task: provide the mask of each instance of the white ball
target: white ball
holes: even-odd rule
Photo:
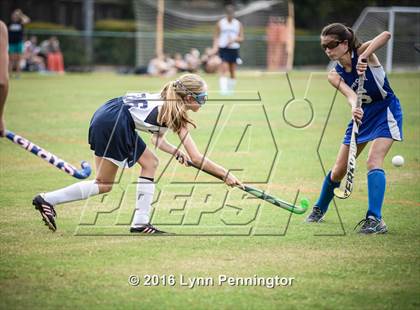
[[[392,164],[396,167],[400,167],[404,165],[404,159],[401,155],[397,155],[392,158]]]

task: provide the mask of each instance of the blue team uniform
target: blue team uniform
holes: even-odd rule
[[[388,138],[398,141],[402,141],[402,112],[400,103],[390,86],[384,70],[382,66],[369,66],[365,72],[364,90],[362,100],[362,108],[364,113],[357,138],[357,143],[363,143],[374,140],[381,137]],[[365,223],[359,232],[368,233],[384,233],[388,230],[382,219],[382,209],[386,184],[386,178],[384,170],[380,168],[374,168],[369,171],[367,175],[368,193],[368,209],[365,219],[358,224]],[[316,203],[313,211],[306,221],[314,221],[318,222],[322,220],[334,195],[334,189],[340,186],[340,182],[336,182],[331,179],[331,170],[325,178],[322,187],[320,195]],[[355,50],[351,55],[352,67],[351,72],[346,72],[343,67],[338,63],[335,68],[336,71],[348,86],[357,91],[359,80],[356,68],[358,56]],[[348,125],[343,142],[346,146],[350,144],[353,121]]]
[[[357,143],[364,143],[381,137],[390,138],[397,141],[403,140],[402,127],[402,111],[400,103],[390,86],[384,70],[382,66],[368,66],[365,75],[363,102],[362,107],[364,114],[357,139]],[[356,91],[358,87],[358,77],[356,66],[358,59],[356,52],[352,52],[352,68],[351,72],[346,72],[342,66],[338,63],[335,68],[337,72],[349,87]],[[353,123],[352,120],[348,126],[344,138],[343,143],[349,146],[350,142]]]

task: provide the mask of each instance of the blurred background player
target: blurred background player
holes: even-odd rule
[[[268,24],[266,28],[267,48],[267,70],[272,71],[283,70],[287,70],[287,43],[288,31],[286,23],[284,18],[275,16],[270,16]]]
[[[361,44],[351,28],[339,23],[335,23],[325,26],[321,34],[321,45],[330,59],[338,62],[334,69],[329,72],[328,79],[332,86],[338,89],[346,98],[352,109],[352,116],[360,125],[357,140],[357,153],[360,154],[368,142],[372,141],[367,160],[368,210],[365,217],[358,225],[362,225],[358,233],[369,234],[384,233],[388,230],[383,220],[381,211],[386,187],[386,178],[383,168],[383,162],[394,141],[402,141],[402,112],[399,100],[391,88],[383,68],[374,52],[386,44],[392,35],[387,30],[366,43]],[[334,188],[339,187],[341,179],[346,175],[348,154],[353,122],[351,121],[348,126],[334,166],[325,178],[318,201],[316,202],[312,212],[307,218],[307,222],[321,222],[334,195]],[[358,87],[359,77],[364,71],[366,75],[364,86],[363,103],[361,108],[356,108],[357,96],[355,91]],[[367,63],[362,62],[367,59]]]
[[[131,225],[130,232],[151,234],[164,232],[159,230],[150,224],[151,205],[155,189],[154,179],[159,161],[155,154],[148,148],[142,138],[136,133],[134,129],[153,134],[152,139],[153,144],[161,150],[174,156],[182,164],[187,165],[187,161],[191,161],[196,165],[220,177],[230,186],[243,186],[241,182],[226,169],[218,165],[200,153],[189,132],[189,127],[195,125],[188,115],[189,111],[198,112],[207,99],[207,84],[201,77],[195,74],[184,74],[177,80],[168,82],[159,93],[129,93],[124,96],[110,100],[96,111],[91,121],[89,131],[89,144],[95,155],[96,171],[96,176],[95,180],[79,182],[56,191],[38,195],[34,198],[33,203],[40,212],[45,223],[52,231],[56,230],[54,205],[77,200],[86,199],[91,196],[111,191],[118,168],[131,167],[137,163],[141,166],[141,170],[137,185],[135,214]],[[169,128],[177,134],[187,154],[166,141],[165,134]]]
[[[243,27],[240,21],[234,18],[234,8],[232,5],[228,5],[225,10],[226,14],[226,17],[220,20],[217,24],[213,42],[213,49],[219,51],[219,55],[222,61],[220,68],[220,78],[219,82],[220,92],[223,95],[227,95],[232,93],[236,83],[235,77],[236,64],[240,61],[239,54],[240,44],[244,39],[244,34]],[[227,76],[229,73],[229,79]]]
[[[11,20],[8,25],[9,41],[9,48],[10,60],[9,71],[12,72],[15,68],[16,74],[17,79],[20,73],[20,62],[22,57],[23,51],[24,29],[24,25],[30,22],[30,18],[24,14],[19,8],[13,11],[11,16]]]
[[[4,118],[4,110],[8,92],[8,64],[9,60],[8,51],[8,35],[7,26],[0,20],[0,137],[3,137],[5,134],[6,126]]]

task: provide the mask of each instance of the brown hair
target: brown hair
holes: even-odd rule
[[[322,29],[321,36],[334,36],[337,40],[342,41],[346,41],[347,39],[349,48],[348,51],[349,52],[359,48],[361,46],[361,42],[357,37],[352,29],[340,23],[333,23],[326,26]]]
[[[232,16],[232,18],[235,14],[235,8],[234,6],[230,4],[231,5],[226,5],[225,8],[225,14],[229,16]]]
[[[191,95],[191,93],[198,93],[203,92],[206,85],[205,81],[198,75],[194,74],[184,74],[177,80],[168,82],[161,91],[161,97],[165,102],[163,105],[158,117],[158,123],[163,124],[177,133],[184,127],[188,126],[189,123],[195,128],[196,126],[192,120],[188,116],[186,105],[184,100],[187,95]]]

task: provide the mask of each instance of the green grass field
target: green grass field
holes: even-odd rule
[[[420,78],[418,74],[392,74],[389,81],[402,102],[404,113],[404,143],[395,143],[384,163],[388,183],[383,212],[390,233],[379,236],[360,236],[352,229],[364,216],[367,207],[366,166],[367,150],[359,157],[354,196],[332,206],[324,224],[310,225],[302,223],[306,215],[294,215],[266,203],[244,198],[238,189],[229,190],[208,176],[200,175],[195,180],[195,171],[169,161],[169,157],[158,150],[160,165],[153,222],[159,227],[178,233],[178,236],[158,237],[131,236],[127,234],[134,203],[135,180],[139,173],[139,167],[124,171],[113,192],[105,197],[96,197],[84,202],[74,202],[56,207],[58,231],[53,234],[42,224],[39,213],[32,208],[31,201],[35,194],[69,185],[77,181],[4,139],[0,139],[0,210],[1,214],[0,305],[1,309],[54,308],[73,308],[232,309],[299,309],[303,308],[326,309],[418,309],[420,305],[420,250],[419,133],[420,101],[418,93]],[[289,126],[282,116],[283,107],[293,97],[285,75],[242,73],[238,78],[236,101],[210,101],[199,113],[192,115],[199,127],[191,132],[199,148],[207,151],[210,158],[228,168],[235,169],[241,179],[286,200],[293,201],[298,190],[313,203],[316,199],[324,176],[317,154],[317,148],[334,94],[323,73],[294,72],[289,75],[295,99],[286,111],[287,121],[299,126],[310,124],[300,129]],[[7,127],[75,165],[85,158],[93,164],[93,157],[86,140],[90,116],[104,102],[129,90],[159,90],[164,80],[109,74],[73,75],[59,76],[24,75],[20,80],[12,80],[6,113]],[[325,167],[329,169],[334,162],[350,113],[343,97],[339,95],[331,111],[331,116],[319,152]],[[217,285],[219,275],[238,277],[294,277],[293,285],[275,287]],[[177,283],[150,287],[128,285],[128,275],[174,276]],[[212,277],[215,285],[189,288],[180,284],[181,277]],[[402,154],[406,162],[402,169],[391,166],[391,157]],[[210,89],[217,89],[217,76],[206,76]],[[308,101],[313,104],[314,116],[312,122]],[[215,93],[210,93],[212,99],[222,99]],[[168,140],[178,143],[171,133]],[[258,97],[258,90],[262,101],[251,101]]]

